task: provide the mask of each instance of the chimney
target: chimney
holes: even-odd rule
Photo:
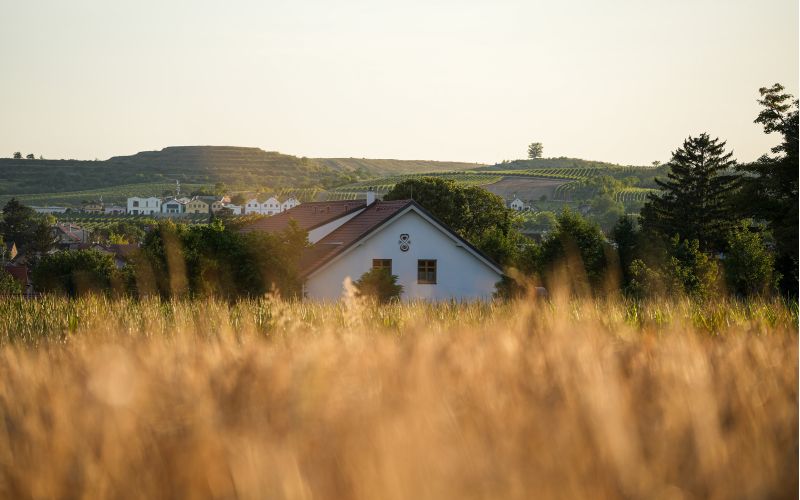
[[[375,201],[376,200],[375,193],[372,187],[370,187],[367,192],[366,197],[366,205],[368,206],[372,205]]]

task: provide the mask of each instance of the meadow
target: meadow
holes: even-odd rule
[[[797,306],[777,300],[720,301],[700,305],[685,301],[635,303],[622,300],[572,300],[556,295],[549,300],[527,299],[510,303],[399,303],[380,306],[351,297],[334,304],[287,302],[271,297],[228,303],[211,299],[176,301],[47,297],[34,301],[3,299],[0,304],[0,496],[7,498],[491,498],[795,498],[798,486],[798,367]]]

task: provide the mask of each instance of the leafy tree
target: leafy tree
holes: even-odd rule
[[[665,254],[661,260],[647,265],[643,259],[634,259],[628,269],[629,281],[625,289],[628,294],[639,298],[678,294],[688,296],[696,300],[703,300],[709,297],[716,288],[718,280],[718,269],[716,261],[700,250],[698,240],[683,240],[676,234],[666,242]]]
[[[32,280],[35,289],[41,292],[63,294],[74,297],[80,295],[96,293],[105,293],[111,290],[113,280],[117,271],[112,256],[95,250],[70,250],[47,255],[42,258],[34,268],[32,272]]]
[[[742,296],[768,294],[774,292],[777,286],[777,281],[773,270],[774,262],[773,256],[765,247],[762,236],[759,232],[751,230],[747,222],[743,222],[730,233],[728,240],[728,250],[723,261],[726,283],[731,291]]]
[[[725,239],[734,223],[733,217],[732,194],[738,184],[738,176],[727,173],[736,165],[731,153],[725,153],[725,142],[713,139],[704,133],[697,137],[689,137],[678,150],[673,153],[667,180],[656,179],[656,183],[662,190],[659,194],[648,194],[648,200],[641,212],[643,229],[669,238],[678,233],[683,239],[698,240],[702,251],[719,251],[724,249]]]
[[[55,242],[52,232],[53,216],[48,217],[39,215],[30,208],[23,205],[13,197],[3,208],[2,222],[0,220],[0,232],[6,241],[15,243],[20,251],[35,253],[42,253],[48,251]]]
[[[593,197],[590,203],[591,211],[591,219],[600,225],[601,229],[605,232],[611,231],[618,219],[625,215],[625,209],[623,204],[615,200],[611,194],[606,193]]]
[[[501,264],[507,264],[514,260],[506,251],[519,238],[515,228],[514,214],[506,207],[502,198],[479,187],[473,186],[460,186],[453,181],[431,177],[407,179],[397,185],[384,196],[384,200],[413,199],[456,232]],[[499,243],[498,238],[509,238],[510,242]],[[494,253],[494,249],[503,249],[502,253]],[[488,243],[485,248],[480,245],[484,242]]]
[[[298,268],[299,257],[307,243],[307,233],[294,224],[280,234],[257,232],[242,234],[232,227],[227,227],[218,219],[207,225],[188,226],[163,220],[156,229],[148,233],[143,242],[140,255],[135,262],[137,280],[140,284],[140,293],[156,292],[163,296],[171,296],[187,294],[198,296],[219,296],[232,299],[241,296],[257,296],[275,290],[285,297],[299,296],[303,287]]]
[[[603,286],[608,266],[608,256],[611,250],[599,226],[588,221],[575,212],[567,209],[559,215],[557,229],[542,244],[540,263],[540,270],[544,273],[555,270],[562,266],[567,275],[573,279],[576,290],[580,292],[586,292],[590,290],[598,290]]]
[[[629,286],[632,278],[631,271],[631,266],[638,256],[640,247],[640,233],[633,218],[628,216],[624,216],[619,218],[611,232],[611,236],[616,246],[619,262],[623,289]]]
[[[374,268],[363,274],[354,284],[359,296],[375,298],[379,303],[385,303],[399,299],[402,293],[403,289],[402,285],[397,284],[398,276],[390,274],[387,269],[378,268]]]
[[[784,293],[797,294],[798,280],[798,100],[786,92],[783,86],[777,83],[772,86],[759,89],[761,98],[758,102],[763,108],[754,122],[763,125],[766,134],[778,133],[782,138],[781,143],[772,149],[772,155],[765,155],[755,162],[739,166],[740,171],[745,172],[739,205],[743,216],[765,221],[774,237],[777,248],[776,265],[782,276],[781,288]]]
[[[22,293],[22,288],[19,282],[10,274],[4,270],[0,268],[0,296],[7,295],[18,295]]]
[[[237,193],[231,197],[231,203],[239,206],[243,205],[247,202],[246,201],[245,197],[241,194]]]
[[[541,142],[531,143],[528,147],[528,159],[534,159],[541,158],[543,153],[543,146]]]
[[[26,159],[35,159],[35,155],[31,153],[31,154],[26,155]]]
[[[22,155],[21,152],[16,152],[13,154],[13,158],[16,159],[22,159]]]

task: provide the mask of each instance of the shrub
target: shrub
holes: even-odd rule
[[[398,276],[390,274],[389,270],[378,268],[374,268],[363,274],[354,284],[359,296],[375,298],[379,303],[385,303],[390,301],[399,299],[402,293],[403,289],[402,285],[397,284]]]
[[[727,241],[728,249],[724,261],[724,271],[727,284],[731,292],[742,296],[768,294],[774,292],[777,288],[778,277],[774,272],[774,259],[772,255],[765,247],[761,234],[751,231],[747,223],[743,222],[730,233]]]

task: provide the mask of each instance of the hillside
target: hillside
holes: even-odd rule
[[[629,166],[599,161],[586,160],[577,158],[559,157],[553,158],[524,159],[509,161],[505,161],[497,164],[478,167],[477,170],[519,170],[538,169],[561,168],[567,168],[614,169],[632,169],[650,168],[652,167],[634,166]]]
[[[474,163],[439,161],[380,159],[350,158],[315,158],[314,160],[333,169],[351,172],[362,172],[367,175],[377,175],[410,174],[432,172],[457,171],[485,167],[483,164]]]
[[[394,174],[474,168],[482,165],[469,163],[378,159],[334,158],[306,158],[246,147],[210,146],[175,146],[156,151],[146,151],[126,156],[116,156],[103,161],[0,159],[0,199],[23,194],[37,201],[48,199],[61,202],[105,193],[116,198],[138,192],[136,185],[140,184],[149,194],[153,185],[173,184],[177,180],[186,185],[211,185],[221,182],[233,189],[329,188],[371,178]]]

